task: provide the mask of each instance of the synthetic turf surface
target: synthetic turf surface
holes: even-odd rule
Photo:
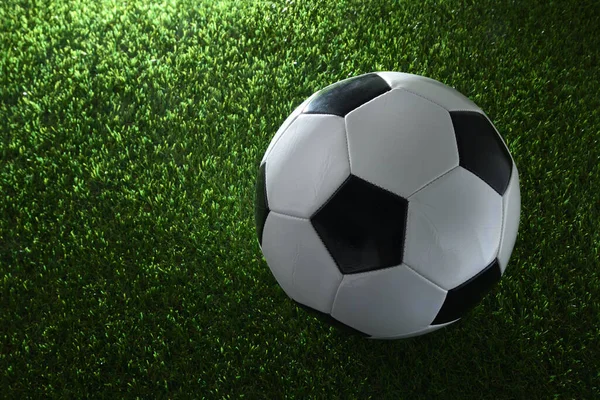
[[[239,398],[450,399],[600,399],[600,228],[600,3],[595,1],[336,1],[240,2],[68,0],[24,1],[4,0],[0,6],[0,391],[6,398]],[[457,88],[485,109],[507,141],[521,173],[522,214],[520,234],[505,277],[483,302],[458,324],[422,337],[403,341],[379,342],[348,336],[321,323],[289,301],[268,270],[256,243],[253,216],[254,184],[259,161],[277,127],[296,105],[316,90],[345,77],[376,70],[396,70],[429,76]]]

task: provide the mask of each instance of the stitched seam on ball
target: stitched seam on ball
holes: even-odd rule
[[[352,174],[352,170],[351,157],[349,144],[348,131],[348,127],[346,118],[344,117],[344,131],[346,141],[347,153],[348,157],[349,167],[350,174]]]
[[[265,205],[268,211],[269,209],[269,203],[267,187],[267,168],[266,161],[263,163],[261,163],[261,167],[263,164],[265,165],[264,170],[264,193],[263,193],[265,201]]]
[[[281,212],[270,210],[270,213],[276,214],[282,216],[288,217],[294,219],[305,221],[309,221],[310,219],[311,218],[300,217],[288,214]]]
[[[418,189],[407,197],[407,199],[409,202],[411,197],[412,197],[432,184],[438,180],[442,178],[454,170],[460,167],[460,165],[458,165],[451,168],[451,169],[444,173],[440,175],[422,187]]]
[[[344,275],[343,271],[341,270],[340,266],[335,258],[331,252],[329,248],[321,235],[314,225],[312,219],[309,221],[313,230],[316,234],[319,239],[319,240],[333,261],[334,264],[342,276]]]
[[[306,99],[307,103],[306,104],[298,114],[290,122],[286,128],[277,139],[271,148],[270,152],[264,155],[265,160],[275,147],[276,145],[281,139],[288,130],[289,128],[295,121],[300,115],[304,114],[304,111],[310,102],[309,100],[317,94],[319,92],[315,92]],[[302,104],[303,103],[301,103],[298,107]],[[282,122],[285,123],[285,120]],[[295,111],[294,109],[292,113]]]
[[[481,114],[485,116],[487,115],[481,110],[479,109],[454,109],[448,112],[451,112],[449,113],[462,112],[468,112]]]
[[[503,196],[501,196],[502,200],[502,219],[500,237],[498,248],[496,254],[496,259],[499,263],[500,269],[502,269],[499,258],[500,256],[500,252],[505,241],[505,227],[506,229],[505,223],[506,223],[505,219],[506,217],[504,207],[505,209],[505,202],[507,202],[508,196],[505,195],[511,187],[512,179],[512,175],[509,184]],[[508,265],[504,265],[504,272],[506,269]],[[515,174],[514,166],[512,173]]]
[[[410,203],[408,199],[406,199],[407,204],[406,209],[404,225],[403,250],[402,248],[402,260],[403,264],[406,257],[406,250],[407,244],[409,216],[410,212]]]
[[[333,308],[337,300],[338,295],[344,278],[344,274],[342,274],[342,278],[339,283],[334,296],[329,312],[329,316],[330,314],[333,318]],[[313,228],[314,230],[314,227]]]
[[[317,215],[327,205],[331,199],[333,199],[348,181],[353,177],[351,173],[344,181],[335,191],[312,215],[309,219],[309,221],[313,229],[319,238],[319,239],[325,248],[327,252],[342,275],[344,274],[339,264],[333,255],[328,246],[319,232],[316,228],[314,224],[313,217]]]
[[[345,118],[345,116],[341,116],[337,114],[330,113],[316,112],[305,112],[303,111],[300,115],[315,115],[320,116],[318,115],[327,116],[333,116],[341,118]]]
[[[485,115],[483,116],[488,116],[476,105],[475,104],[476,109],[456,109],[450,110],[442,105],[431,99],[413,91],[403,87],[398,87],[395,89],[403,90],[409,93],[424,99],[442,108],[448,112],[475,112]]]
[[[447,108],[438,103],[433,100],[426,97],[420,94],[406,88],[402,87],[398,87],[397,89],[402,90],[426,100],[440,107],[446,111],[449,112],[451,111],[447,109]]]
[[[270,154],[275,148],[278,143],[288,131],[289,129],[295,121],[302,113],[300,113],[293,118],[285,129],[273,144],[273,145],[270,150],[269,153],[265,154],[265,160],[267,159]]]
[[[502,216],[501,220],[501,224],[500,239],[498,245],[498,247],[496,253],[496,258],[499,262],[498,258],[504,241],[505,221],[505,212],[504,208],[505,202],[505,196],[502,196],[501,209]],[[510,188],[510,184],[509,182],[509,186]]]
[[[404,265],[409,269],[419,276],[432,284],[437,287],[446,292],[450,291],[449,290],[444,288],[423,275],[414,268],[405,262],[403,262],[403,266]]]

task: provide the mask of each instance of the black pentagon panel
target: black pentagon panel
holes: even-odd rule
[[[305,108],[303,112],[309,114],[331,114],[343,117],[353,110],[373,99],[392,89],[385,80],[375,73],[370,73],[361,75],[341,81],[326,87],[319,92],[310,102]]]
[[[488,119],[480,113],[469,111],[455,111],[450,113],[456,136],[459,155],[460,165],[480,178],[502,196],[506,190],[509,183],[512,171],[512,161],[509,153],[500,137]]]
[[[311,218],[311,223],[343,274],[350,274],[391,267],[401,264],[403,259],[408,201],[405,199],[355,176],[351,175],[337,191]]]
[[[484,297],[501,278],[501,271],[497,258],[492,263],[474,277],[459,286],[448,291],[446,298],[438,314],[431,325],[439,325],[459,319],[480,302]]]
[[[257,235],[259,244],[262,244],[262,239],[264,227],[269,211],[266,189],[266,162],[260,165],[255,188],[255,222]]]
[[[329,314],[313,309],[313,308],[300,303],[294,300],[294,302],[303,309],[325,323],[333,326],[342,331],[346,333],[357,335],[364,337],[370,337],[370,335],[349,326],[339,321]]]

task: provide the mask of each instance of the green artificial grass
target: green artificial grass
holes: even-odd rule
[[[257,1],[128,0],[3,0],[0,6],[0,280],[0,397],[17,399],[68,398],[426,399],[600,399],[600,95],[600,3],[595,1],[293,1],[279,2]],[[273,134],[292,109],[313,92],[345,77],[378,70],[393,70],[425,75],[455,87],[485,110],[505,138],[520,170],[522,209],[520,234],[506,275],[482,303],[458,323],[425,336],[401,341],[369,341],[328,327],[293,304],[275,282],[256,243],[253,215],[254,187],[259,162]]]

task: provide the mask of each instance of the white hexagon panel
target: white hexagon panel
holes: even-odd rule
[[[447,110],[421,97],[400,89],[394,89],[370,101],[346,115],[346,127],[352,174],[405,198],[409,196],[439,176],[459,165],[459,157],[451,118]]]
[[[298,302],[320,312],[328,313],[331,309],[337,289],[342,279],[342,275],[312,226],[309,220],[284,215],[271,211],[266,218],[263,235],[262,250],[265,258],[276,280],[289,297]]]
[[[309,103],[319,92],[315,92],[315,93],[305,100],[293,110],[291,114],[285,119],[281,126],[280,126],[271,140],[263,156],[261,163],[264,163],[275,145],[289,126],[303,111]]]
[[[374,271],[344,276],[339,288],[331,313],[332,317],[339,321],[372,337],[381,338],[396,338],[413,336],[426,329],[431,329],[430,325],[438,313],[444,302],[446,291],[426,279],[404,264],[395,267]],[[437,325],[436,330],[444,325]]]
[[[446,290],[452,289],[469,280],[495,259],[499,248],[502,228],[502,197],[477,176],[461,167],[457,167],[408,198],[409,204],[408,209],[406,242],[404,262],[427,279]]]
[[[283,214],[304,218],[308,218],[328,199],[350,174],[350,168],[345,133],[344,118],[332,115],[312,115],[300,114],[290,125],[274,146],[266,159],[266,191],[270,210]]]

